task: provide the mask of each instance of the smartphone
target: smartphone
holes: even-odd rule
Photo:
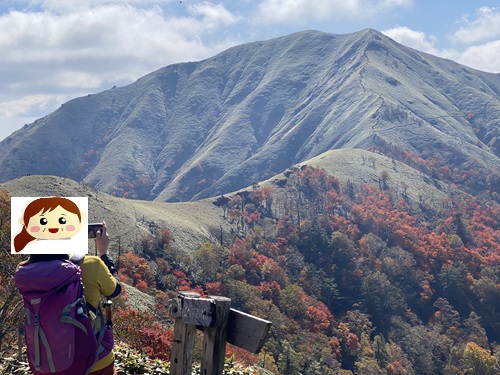
[[[89,223],[88,226],[88,238],[96,238],[96,234],[98,230],[100,230],[102,234],[103,224],[101,223]]]

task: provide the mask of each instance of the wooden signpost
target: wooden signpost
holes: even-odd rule
[[[195,333],[197,329],[203,330],[204,334],[203,348],[201,364],[201,375],[222,375],[224,366],[226,342],[256,354],[260,351],[271,326],[271,322],[234,309],[230,308],[231,301],[228,297],[212,296],[201,298],[197,293],[183,292],[176,298],[169,301],[169,312],[174,321],[174,333],[171,356],[170,375],[191,375],[194,347]]]

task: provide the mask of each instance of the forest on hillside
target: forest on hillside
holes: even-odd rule
[[[190,255],[175,247],[175,233],[164,227],[145,237],[118,259],[120,276],[123,281],[155,297],[157,304],[153,314],[125,308],[127,293],[116,304],[114,315],[117,338],[153,358],[169,359],[172,329],[164,303],[179,290],[193,290],[208,295],[223,295],[231,298],[232,307],[272,321],[273,325],[261,353],[256,356],[230,346],[227,353],[236,360],[249,365],[256,364],[278,375],[372,375],[440,375],[498,374],[500,370],[500,205],[492,199],[457,193],[439,207],[429,207],[420,202],[412,202],[389,189],[381,175],[380,186],[343,184],[320,168],[304,167],[288,171],[278,193],[267,185],[226,198],[222,196],[213,203],[224,208],[225,219],[232,224],[231,233],[221,233],[220,242],[203,244]],[[4,191],[0,196],[0,258],[0,354],[4,355],[15,342],[14,332],[19,305],[9,274],[14,266],[11,255],[4,253],[10,243],[9,214],[9,197]]]

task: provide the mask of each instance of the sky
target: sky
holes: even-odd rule
[[[300,31],[313,29],[334,34],[346,34],[370,28],[380,31],[401,44],[487,72],[500,73],[500,1],[458,0],[222,0],[0,0],[0,140],[27,124],[52,112],[70,99],[106,90],[114,86],[125,86],[145,75],[167,65],[209,58],[233,46],[259,40],[266,40]]]

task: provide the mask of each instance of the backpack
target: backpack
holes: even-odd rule
[[[53,260],[27,263],[21,264],[15,272],[15,281],[23,300],[24,308],[25,339],[29,366],[34,373],[49,373],[59,375],[83,375],[88,374],[98,358],[98,339],[93,329],[91,316],[85,301],[81,279],[81,270],[79,266],[67,260]]]

